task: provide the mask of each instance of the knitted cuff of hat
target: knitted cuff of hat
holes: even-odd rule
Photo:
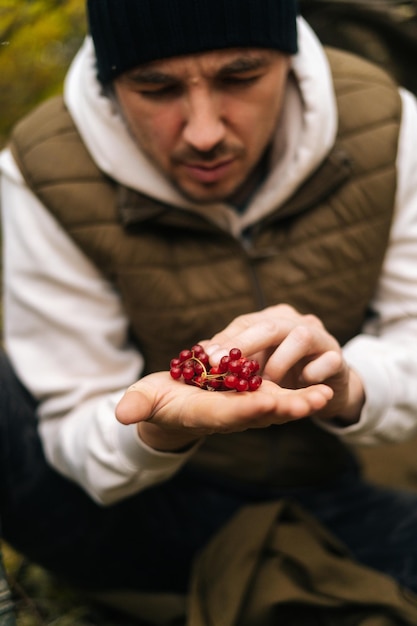
[[[225,48],[253,47],[270,48],[290,54],[297,52],[297,31],[296,26],[297,0],[87,0],[89,27],[96,51],[98,79],[105,85],[125,71],[143,63],[166,58]]]

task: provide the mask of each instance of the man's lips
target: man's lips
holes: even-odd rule
[[[232,158],[215,163],[183,163],[183,166],[186,170],[189,176],[202,183],[213,183],[217,182],[226,175],[234,162],[234,158]]]

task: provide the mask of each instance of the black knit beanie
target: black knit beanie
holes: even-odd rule
[[[154,60],[212,50],[236,47],[253,47],[270,48],[291,54],[297,52],[297,34],[296,30],[297,0],[87,0],[89,28],[96,50],[98,79],[105,85],[125,71],[143,63]]]

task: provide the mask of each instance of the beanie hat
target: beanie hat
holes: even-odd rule
[[[165,58],[233,47],[251,47],[270,48],[291,54],[297,53],[297,31],[296,26],[297,0],[87,0],[89,29],[95,46],[98,79],[105,85],[125,71],[143,63]]]

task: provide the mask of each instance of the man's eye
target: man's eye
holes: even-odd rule
[[[151,99],[162,99],[176,96],[180,93],[181,89],[178,85],[167,85],[162,87],[140,88],[138,90],[139,94],[146,98]]]
[[[249,86],[253,84],[260,78],[259,75],[232,75],[223,77],[222,82],[226,85],[242,87]]]

